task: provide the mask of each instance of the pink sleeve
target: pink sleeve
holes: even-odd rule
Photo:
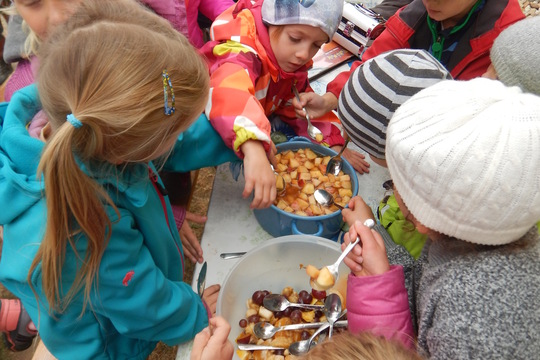
[[[407,293],[404,283],[404,276],[403,267],[398,265],[392,265],[390,270],[384,274],[373,276],[357,277],[353,274],[349,274],[347,289],[347,301],[349,328],[350,332],[357,333],[363,331],[371,331],[376,334],[401,341],[405,346],[414,349],[415,345],[414,340],[415,336],[412,323]]]
[[[233,0],[200,0],[199,8],[198,10],[205,16],[212,21],[214,21],[216,17],[226,10],[226,9],[235,4]]]
[[[10,101],[12,96],[16,91],[29,85],[34,83],[34,77],[32,63],[28,60],[22,60],[18,62],[18,63],[16,68],[7,80],[4,91],[4,101]]]

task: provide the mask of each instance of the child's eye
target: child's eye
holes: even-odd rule
[[[289,40],[294,43],[297,43],[301,41],[301,39],[299,38],[294,37],[290,36],[289,35]]]

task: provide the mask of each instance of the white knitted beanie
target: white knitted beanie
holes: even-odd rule
[[[449,236],[477,244],[496,245],[509,243],[519,239],[540,219],[540,97],[523,92],[517,87],[506,87],[500,81],[478,78],[470,81],[443,81],[419,92],[399,108],[390,122],[387,133],[386,159],[391,177],[398,192],[409,210],[419,222],[431,229]]]
[[[430,54],[426,50],[400,49],[384,53],[365,62],[353,72],[340,94],[338,106],[338,114],[342,125],[353,142],[374,157],[381,159],[385,159],[386,132],[389,121],[398,107],[419,91],[442,80],[452,78],[449,72]]]
[[[264,0],[261,11],[262,13],[262,19],[266,24],[277,25],[293,25],[297,24],[308,25],[321,28],[328,36],[330,41],[339,26],[343,11],[343,0]]]
[[[540,16],[534,16],[517,22],[501,32],[494,42],[491,49],[490,56],[493,65],[500,81],[509,86],[518,86],[525,91],[540,95],[540,70],[539,72],[536,65],[540,56],[540,42],[538,39],[540,32]]]

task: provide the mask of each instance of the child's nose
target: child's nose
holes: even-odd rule
[[[308,47],[303,46],[297,50],[296,55],[297,58],[303,61],[307,61],[309,56],[309,51]]]

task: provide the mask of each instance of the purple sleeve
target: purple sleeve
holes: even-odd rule
[[[363,331],[371,331],[376,334],[401,341],[404,345],[410,348],[415,348],[414,335],[407,293],[404,283],[404,276],[403,267],[398,265],[392,265],[389,271],[381,275],[357,277],[353,274],[349,274],[347,289],[347,301],[349,328],[350,332],[357,333]]]

